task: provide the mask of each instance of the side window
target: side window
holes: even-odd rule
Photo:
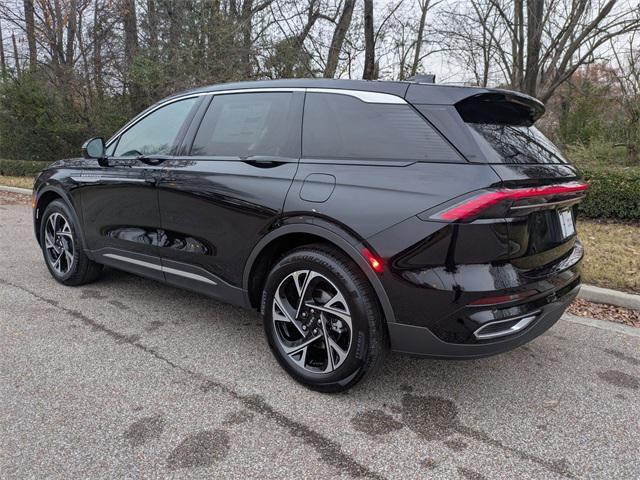
[[[113,156],[114,152],[118,142],[117,138],[116,140],[113,141],[106,150],[105,153],[106,156],[109,157]]]
[[[145,117],[135,124],[121,135],[114,153],[115,157],[123,157],[143,155],[159,155],[168,154],[186,118],[198,100],[197,96],[172,103],[157,110]]]
[[[271,93],[240,93],[215,96],[203,119],[192,146],[191,155],[200,156],[221,156],[239,158],[254,156],[274,156],[294,158],[299,157],[299,136],[300,120],[297,116],[292,93],[281,92]]]
[[[418,114],[407,104],[384,104],[368,103],[349,95],[322,93],[307,93],[305,101],[303,129],[303,157],[309,158],[334,159],[393,160],[442,161],[464,161],[451,145]]]

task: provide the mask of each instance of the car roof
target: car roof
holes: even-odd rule
[[[499,89],[479,87],[422,83],[407,81],[360,80],[342,79],[305,78],[294,79],[262,80],[215,84],[177,93],[164,99],[159,104],[170,99],[191,94],[231,90],[279,88],[325,88],[376,92],[390,94],[402,97],[411,103],[418,104],[429,104],[452,105],[468,97],[485,93],[506,93],[531,100],[536,100],[523,94]]]

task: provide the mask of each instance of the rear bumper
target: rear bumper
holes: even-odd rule
[[[388,325],[392,351],[423,357],[455,359],[469,359],[485,357],[505,352],[520,346],[534,339],[546,331],[557,322],[568,306],[575,299],[581,286],[577,285],[562,296],[540,308],[535,320],[520,332],[487,343],[461,344],[446,342],[440,339],[426,327],[394,323]]]

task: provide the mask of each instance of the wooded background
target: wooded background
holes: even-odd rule
[[[640,148],[640,4],[636,0],[113,0],[1,0],[0,17],[0,158],[48,160],[77,155],[82,141],[93,135],[109,136],[131,116],[166,95],[196,86],[239,80],[300,77],[328,77],[402,80],[425,70],[427,65],[440,64],[445,76],[437,81],[454,81],[472,85],[505,87],[527,93],[547,103],[548,112],[540,123],[544,131],[575,160],[621,165],[637,165]]]

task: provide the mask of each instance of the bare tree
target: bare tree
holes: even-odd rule
[[[363,74],[363,79],[371,80],[376,78],[375,46],[374,29],[374,9],[373,0],[364,0],[364,29],[365,51],[364,69]]]
[[[636,31],[630,35],[626,44],[626,52],[620,52],[618,48],[612,48],[613,54],[613,63],[616,68],[612,71],[613,80],[617,84],[619,92],[615,97],[624,112],[626,127],[623,134],[626,139],[627,154],[629,161],[637,164],[640,154],[640,48],[637,43],[640,38],[640,32]]]
[[[355,4],[355,0],[345,0],[344,3],[341,15],[335,27],[327,57],[326,65],[323,76],[326,78],[334,78],[337,69],[340,53],[342,49],[348,28],[351,24],[352,16]]]
[[[14,33],[12,33],[12,39],[14,58],[14,62],[16,73],[16,74],[19,78],[21,74],[21,70],[19,57],[17,45],[16,38]]]
[[[427,14],[430,6],[430,0],[422,0],[418,2],[420,10],[420,19],[418,27],[417,36],[415,42],[414,57],[411,69],[411,76],[416,75],[421,61],[421,53],[422,47],[424,40],[424,33],[426,21]]]
[[[37,63],[37,54],[34,21],[34,5],[33,0],[24,0],[23,2],[25,19],[25,27],[29,53],[29,64],[31,69],[34,69]]]
[[[124,54],[128,84],[130,95],[130,102],[132,111],[138,111],[143,107],[142,92],[138,84],[132,77],[132,72],[135,58],[138,51],[138,32],[136,10],[135,0],[123,0],[122,7],[122,15],[124,35]]]
[[[6,66],[6,61],[4,49],[4,38],[2,32],[2,21],[0,21],[0,74],[3,80],[5,79],[7,71]]]
[[[485,71],[485,75],[475,75],[485,82],[492,73],[498,76],[497,81],[546,101],[579,67],[596,61],[602,48],[611,40],[640,28],[640,9],[626,0],[551,0],[468,0],[453,4],[444,17],[441,39],[447,43],[454,57],[461,58],[466,66],[472,65],[475,72]],[[457,29],[450,25],[464,25]],[[481,68],[478,64],[479,60],[485,64]]]

